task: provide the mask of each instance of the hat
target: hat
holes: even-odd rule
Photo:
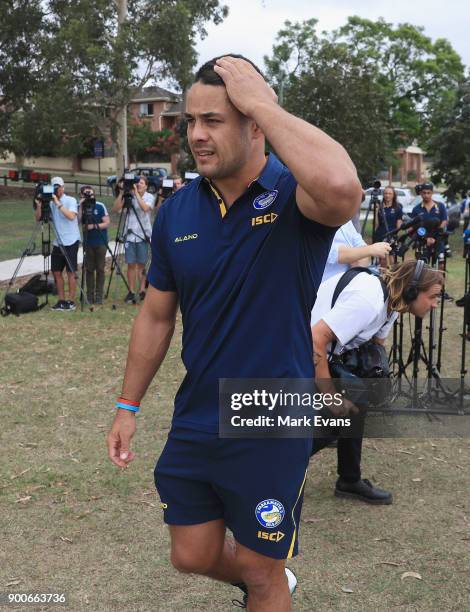
[[[66,186],[65,185],[64,180],[60,177],[57,176],[57,177],[52,178],[51,182],[53,186],[54,185],[58,185],[62,187]]]

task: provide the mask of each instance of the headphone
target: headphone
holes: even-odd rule
[[[418,292],[419,281],[423,271],[425,267],[425,262],[422,260],[417,260],[414,272],[413,277],[409,285],[404,289],[403,294],[403,300],[408,304],[414,301],[418,296],[419,290]]]

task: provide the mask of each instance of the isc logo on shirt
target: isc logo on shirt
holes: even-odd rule
[[[265,532],[260,530],[259,532],[258,530],[257,537],[260,539],[267,540],[273,542],[279,542],[285,535],[285,534],[279,531],[272,533]]]
[[[264,215],[263,215],[252,218],[252,223],[251,223],[253,227],[268,223],[272,223],[277,219],[278,215],[275,213],[269,213]]]

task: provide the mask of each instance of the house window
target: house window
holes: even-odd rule
[[[153,103],[141,103],[140,106],[140,115],[143,116],[153,116]]]

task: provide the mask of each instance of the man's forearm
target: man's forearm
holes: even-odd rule
[[[257,107],[252,114],[254,119],[283,161],[293,173],[299,184],[316,202],[326,202],[330,206],[341,206],[343,199],[350,203],[356,198],[359,205],[361,190],[355,167],[345,149],[320,129],[288,113],[276,104],[265,104]]]
[[[370,257],[370,250],[369,246],[355,247],[346,247],[341,245],[338,249],[338,263],[345,264],[350,264],[355,263],[365,258]]]
[[[174,322],[163,320],[156,322],[143,311],[141,311],[135,321],[131,337],[122,391],[122,397],[130,400],[139,401],[143,398],[148,387],[164,359],[168,350],[174,330]]]

